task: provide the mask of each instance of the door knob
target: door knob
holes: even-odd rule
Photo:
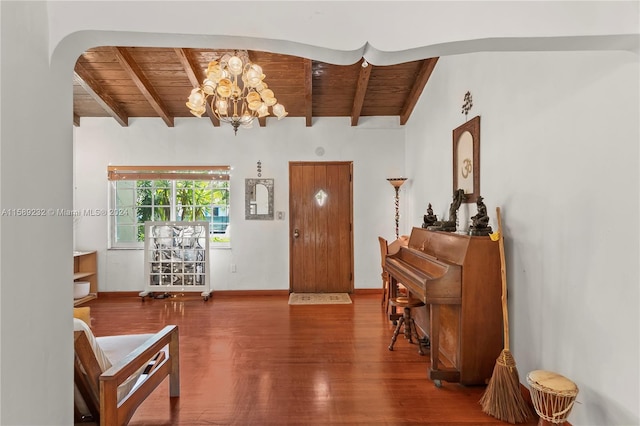
[[[293,234],[294,236],[294,238],[298,238],[300,234],[298,229],[295,229]]]

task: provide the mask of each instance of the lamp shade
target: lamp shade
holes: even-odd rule
[[[404,177],[400,177],[398,178],[387,178],[388,181],[396,188],[398,188],[403,185],[403,183],[408,179]]]

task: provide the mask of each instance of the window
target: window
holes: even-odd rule
[[[210,247],[230,247],[229,228],[229,166],[203,166],[191,167],[109,166],[108,171],[110,186],[110,240],[112,248],[144,248],[145,221],[207,221],[209,226]]]

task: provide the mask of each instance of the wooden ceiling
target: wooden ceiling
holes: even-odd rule
[[[193,117],[185,104],[192,88],[201,85],[208,62],[219,57],[225,52],[205,49],[126,47],[100,47],[88,50],[79,57],[75,67],[73,93],[74,125],[80,126],[83,117],[111,117],[123,126],[127,126],[131,117],[156,117],[161,119],[172,128],[176,117]],[[350,117],[351,125],[357,127],[360,117],[379,116],[398,116],[401,126],[407,122],[439,58],[434,58],[387,66],[362,65],[362,61],[348,66],[335,65],[298,57],[249,50],[250,59],[261,66],[266,77],[265,81],[274,92],[278,101],[285,106],[289,117],[305,117],[306,126],[312,126],[314,117]],[[212,126],[219,126],[218,120],[209,113]],[[261,118],[259,126],[265,126],[267,121]]]

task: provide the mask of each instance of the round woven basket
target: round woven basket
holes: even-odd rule
[[[537,413],[541,418],[554,424],[564,423],[567,419],[570,413],[579,390],[575,383],[563,376],[553,372],[542,370],[536,370],[531,372],[527,376],[527,381],[531,388],[531,395],[534,408]]]

